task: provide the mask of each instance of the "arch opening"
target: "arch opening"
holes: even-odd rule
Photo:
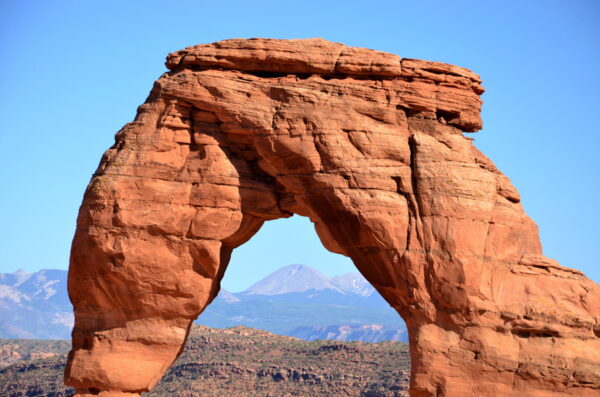
[[[224,276],[219,294],[198,318],[195,323],[220,328],[231,327],[240,325],[264,330],[278,334],[313,340],[321,337],[329,339],[376,341],[389,339],[408,342],[406,328],[403,321],[374,288],[360,274],[349,258],[326,251],[314,230],[314,225],[305,217],[295,216],[290,218],[268,221],[248,242],[234,250]]]

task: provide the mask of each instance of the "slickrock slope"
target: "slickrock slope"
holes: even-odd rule
[[[78,396],[134,396],[153,387],[180,353],[192,321],[216,295],[232,250],[252,237],[265,221],[297,214],[310,217],[326,249],[351,257],[364,276],[405,319],[409,330],[412,366],[411,396],[600,396],[600,287],[580,273],[543,256],[536,225],[523,211],[517,190],[462,133],[480,130],[481,85],[478,76],[458,66],[408,59],[367,49],[353,48],[319,39],[301,40],[229,40],[191,47],[167,56],[169,72],[160,77],[134,120],[117,133],[115,145],[106,152],[85,194],[74,236],[68,289],[75,308],[73,345],[65,375],[67,384],[78,389]]]

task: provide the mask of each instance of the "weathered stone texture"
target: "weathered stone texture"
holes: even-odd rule
[[[232,250],[252,237],[265,221],[297,214],[310,217],[325,248],[350,257],[362,273],[406,321],[410,334],[412,365],[411,396],[600,396],[600,287],[580,273],[543,256],[536,225],[523,211],[517,189],[462,133],[480,130],[481,82],[476,74],[452,65],[409,59],[317,39],[303,40],[238,39],[193,47],[168,55],[169,72],[160,77],[134,120],[117,133],[115,145],[107,151],[84,196],[72,249],[69,288],[76,319],[66,381],[84,395],[122,396],[150,390],[180,353],[191,323],[216,295]]]

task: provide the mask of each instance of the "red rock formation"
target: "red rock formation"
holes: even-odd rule
[[[134,120],[116,134],[116,143],[106,153],[84,196],[72,249],[68,289],[75,308],[75,327],[65,382],[78,389],[78,395],[130,396],[152,388],[182,350],[191,323],[215,296],[233,249],[250,239],[265,221],[297,214],[310,217],[326,249],[351,257],[361,272],[406,321],[410,333],[412,365],[411,396],[600,396],[600,287],[578,271],[566,268],[543,256],[536,225],[523,211],[517,189],[462,133],[479,131],[482,89],[478,76],[461,67],[412,59],[320,40],[281,40],[253,39],[224,41],[190,48],[168,55],[169,72],[160,77]]]

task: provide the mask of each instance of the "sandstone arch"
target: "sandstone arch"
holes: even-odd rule
[[[523,212],[517,190],[462,133],[481,129],[479,94],[483,92],[478,75],[457,66],[409,59],[321,40],[279,40],[255,39],[225,41],[193,47],[168,55],[168,71],[156,82],[146,102],[139,108],[136,119],[116,134],[116,143],[105,154],[84,195],[72,248],[68,286],[76,321],[65,379],[80,395],[131,396],[151,388],[181,351],[191,322],[215,296],[232,250],[249,239],[264,221],[298,214],[310,217],[325,247],[351,257],[359,270],[406,320],[410,335],[412,364],[411,396],[600,395],[600,288],[577,270],[568,269],[543,256],[535,223]]]

